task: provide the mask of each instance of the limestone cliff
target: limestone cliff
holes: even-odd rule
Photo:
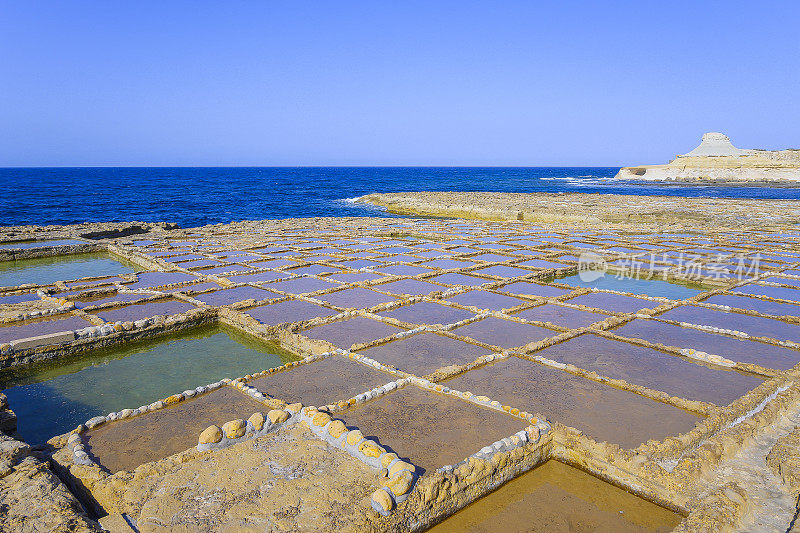
[[[681,181],[723,183],[750,183],[765,182],[777,184],[800,184],[800,150],[796,149],[773,151],[746,149],[737,149],[726,135],[719,133],[706,133],[703,137],[700,145],[689,153],[680,155],[665,165],[650,165],[631,167],[623,167],[615,177],[617,179],[648,181]]]

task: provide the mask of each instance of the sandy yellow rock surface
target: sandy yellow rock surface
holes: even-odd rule
[[[344,452],[330,446],[313,435],[308,429],[296,424],[265,436],[220,450],[197,454],[185,462],[154,469],[154,474],[120,486],[116,507],[107,511],[127,514],[135,518],[142,533],[170,531],[359,531],[371,494],[375,489],[375,471]]]

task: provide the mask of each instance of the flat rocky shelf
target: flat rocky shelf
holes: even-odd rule
[[[185,229],[163,224],[138,227],[97,225],[6,228],[0,230],[0,274],[13,281],[0,289],[0,501],[1,530],[148,531],[339,531],[570,530],[573,526],[618,531],[787,531],[795,521],[800,482],[800,233],[796,225],[797,202],[617,196],[612,204],[599,195],[517,195],[490,193],[397,193],[362,198],[399,213],[463,218],[336,218],[254,221]]]

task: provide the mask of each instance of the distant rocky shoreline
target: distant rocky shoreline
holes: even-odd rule
[[[623,167],[613,179],[636,181],[676,183],[685,183],[744,186],[800,187],[800,149],[791,149],[774,151],[737,149],[726,135],[712,132],[704,134],[701,144],[689,153],[680,155],[665,165],[650,165]]]
[[[721,230],[746,228],[796,229],[800,220],[800,203],[796,200],[712,198],[690,198],[667,196],[646,196],[575,193],[523,193],[418,191],[371,194],[356,199],[356,203],[364,203],[382,207],[391,213],[414,216],[447,217],[471,219],[518,221],[541,224],[557,224],[567,227],[600,227],[636,231]]]

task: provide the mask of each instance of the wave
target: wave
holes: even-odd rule
[[[333,203],[343,204],[350,208],[359,209],[364,211],[373,212],[380,212],[384,213],[388,212],[387,207],[366,203],[358,203],[356,202],[361,196],[357,197],[336,199]]]
[[[545,181],[552,181],[556,180],[560,181],[581,182],[593,182],[603,178],[592,175],[583,175],[579,176],[553,177],[543,177],[538,180]]]

